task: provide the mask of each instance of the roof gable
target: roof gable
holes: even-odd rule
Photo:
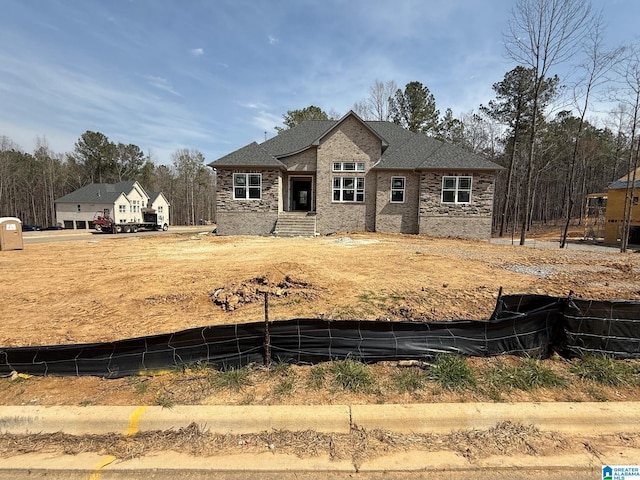
[[[333,132],[349,118],[354,118],[367,129],[371,133],[380,140],[382,145],[383,149],[389,146],[387,141],[374,129],[366,122],[361,119],[356,113],[351,110],[340,119],[331,126],[320,136],[312,144],[316,146],[319,145],[322,140]]]

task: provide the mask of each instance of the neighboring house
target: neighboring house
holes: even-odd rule
[[[169,211],[170,205],[165,195],[161,192],[149,192],[149,200],[148,204],[149,208],[155,210],[158,216],[158,224],[162,224],[166,223],[168,225],[170,224],[169,219]]]
[[[117,223],[142,222],[143,218],[142,209],[155,208],[160,218],[159,208],[162,208],[163,223],[169,224],[169,204],[165,196],[161,193],[148,194],[137,181],[125,181],[112,184],[90,184],[60,198],[55,201],[56,221],[67,229],[93,229],[92,222],[98,211],[102,215],[107,210]]]
[[[639,204],[640,186],[640,167],[636,171],[622,177],[608,186],[605,216],[605,223],[604,242],[608,244],[614,244],[621,238],[624,215],[624,208],[627,191],[627,186],[635,178],[631,191],[631,215],[629,243],[636,244],[640,244],[640,208]]]
[[[221,235],[239,235],[294,234],[305,230],[292,228],[291,222],[311,222],[307,233],[318,234],[351,231],[370,231],[421,234],[482,239],[490,239],[496,171],[503,168],[481,156],[470,153],[458,147],[404,129],[390,122],[364,121],[352,111],[337,121],[307,121],[260,144],[254,142],[209,164],[217,173],[217,232]]]

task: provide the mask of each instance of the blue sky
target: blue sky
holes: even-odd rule
[[[420,81],[431,90],[442,113],[449,106],[458,117],[494,97],[490,86],[516,65],[505,56],[503,37],[514,1],[510,0],[187,0],[0,0],[0,136],[7,136],[27,152],[34,150],[37,137],[44,138],[54,153],[69,152],[85,130],[101,131],[115,142],[134,143],[150,154],[156,163],[170,163],[171,153],[180,147],[200,150],[209,162],[250,142],[273,136],[286,111],[314,105],[343,114],[365,97],[375,80],[394,80],[400,87],[411,81]],[[638,42],[637,21],[640,16],[640,3],[636,0],[594,0],[593,7],[602,10],[607,26],[605,35],[610,45]]]

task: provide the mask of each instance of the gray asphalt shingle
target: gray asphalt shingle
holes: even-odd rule
[[[467,151],[455,145],[440,141],[420,133],[411,132],[391,122],[375,121],[366,121],[366,125],[381,138],[383,145],[387,144],[380,160],[373,168],[378,169],[407,169],[411,170],[430,169],[450,169],[499,170],[503,168],[481,156]],[[300,152],[310,147],[339,122],[334,120],[310,120],[283,132],[260,144],[254,142],[209,164],[213,167],[233,166],[286,167],[277,159]]]

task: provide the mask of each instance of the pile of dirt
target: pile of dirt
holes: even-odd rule
[[[313,300],[319,298],[318,288],[313,286],[310,282],[287,275],[268,273],[263,275],[244,281],[216,288],[210,296],[213,303],[226,311],[232,311],[244,305],[266,301],[267,296],[274,296],[279,298],[288,297],[296,297],[307,300]]]

